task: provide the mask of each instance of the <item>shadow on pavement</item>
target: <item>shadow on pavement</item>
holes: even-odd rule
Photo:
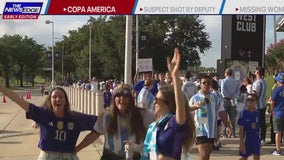
[[[12,137],[16,137],[30,135],[37,134],[39,133],[35,130],[31,130],[33,131],[24,131],[26,132],[18,131],[7,131],[9,132],[4,131],[4,132],[0,134],[0,139],[8,138]]]
[[[0,144],[19,144],[23,142],[21,142],[0,142]]]

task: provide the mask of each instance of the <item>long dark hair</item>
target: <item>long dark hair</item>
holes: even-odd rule
[[[129,97],[129,102],[126,110],[126,116],[127,114],[130,130],[130,132],[135,134],[136,136],[136,143],[140,143],[143,142],[146,134],[146,130],[144,126],[142,116],[140,113],[139,109],[135,106],[135,102],[134,98],[131,94],[127,96]],[[117,123],[118,125],[117,119],[120,112],[118,108],[115,103],[115,97],[120,93],[115,93],[114,97],[113,97],[111,106],[110,107],[110,114],[111,118],[110,123],[107,129],[107,132],[111,135],[116,135],[118,131],[118,128]],[[124,83],[124,88],[122,89],[126,89],[130,91],[128,92],[131,93],[130,89],[126,88]],[[121,88],[117,88],[115,89],[119,89]]]

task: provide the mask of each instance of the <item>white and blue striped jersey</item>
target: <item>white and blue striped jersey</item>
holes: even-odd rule
[[[104,135],[105,139],[104,149],[110,150],[120,156],[125,157],[125,150],[124,146],[126,141],[127,141],[134,144],[136,141],[136,137],[134,133],[131,133],[131,132],[128,126],[129,126],[129,119],[126,117],[121,116],[119,115],[117,116],[118,130],[116,135],[112,135],[107,132],[107,129],[110,124],[111,118],[109,111],[106,111],[104,115],[105,116],[99,116],[98,119],[99,122],[95,124],[94,128],[99,134]]]
[[[145,85],[141,90],[138,95],[137,104],[138,107],[143,108],[145,108],[142,105],[143,102],[146,105],[147,109],[153,111],[154,107],[154,103],[155,97],[147,88]]]
[[[203,99],[205,99],[206,103],[206,104],[199,109],[198,109],[192,112],[194,112],[194,117],[196,128],[196,136],[198,137],[205,136],[208,138],[216,138],[217,134],[217,121],[219,116],[219,112],[225,109],[220,105],[220,100],[215,94],[211,93],[204,95],[199,91],[190,99],[189,104],[190,106],[198,102]],[[204,112],[204,108],[206,111],[208,113],[204,114]]]

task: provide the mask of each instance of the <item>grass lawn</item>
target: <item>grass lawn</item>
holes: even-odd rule
[[[267,83],[266,100],[267,99],[268,100],[271,95],[273,84],[274,86],[274,80],[273,76],[269,76],[271,77],[265,77],[265,79]]]
[[[34,88],[34,87],[37,88],[38,88],[38,84],[46,83],[45,82],[45,80],[41,77],[37,76],[37,78],[36,76],[34,80],[35,82],[35,86],[33,87],[31,85],[31,83],[26,83],[26,81],[23,82],[23,86],[24,84],[23,88]],[[10,83],[10,87],[13,88],[18,88],[19,86],[19,81],[14,79],[11,79],[9,85]],[[5,85],[5,81],[3,76],[2,78],[0,75],[0,83],[1,85]]]

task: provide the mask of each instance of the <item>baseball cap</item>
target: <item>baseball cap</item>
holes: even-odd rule
[[[275,78],[275,79],[277,82],[284,83],[284,73],[281,72],[279,73],[278,74]]]

